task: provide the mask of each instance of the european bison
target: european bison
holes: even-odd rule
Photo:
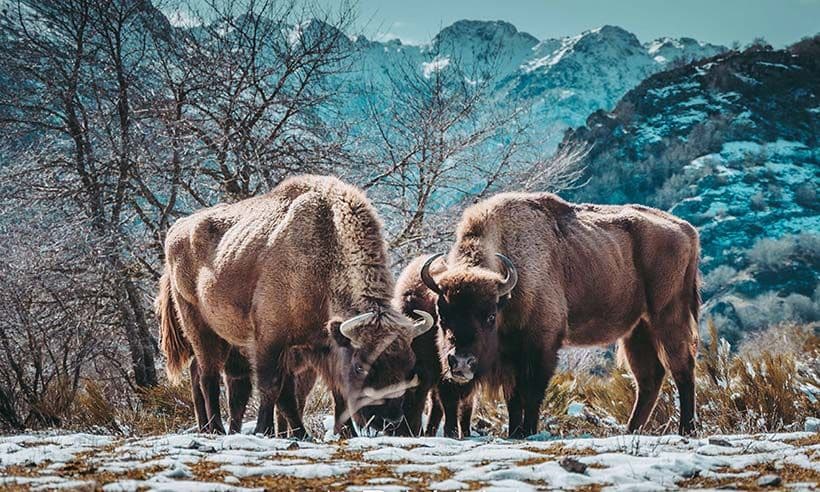
[[[436,328],[416,338],[412,344],[416,359],[415,373],[419,383],[416,387],[409,389],[405,395],[404,408],[406,424],[397,429],[397,434],[417,436],[422,433],[422,414],[429,396],[431,403],[431,410],[425,433],[431,436],[435,435],[444,415],[444,436],[449,437],[459,437],[459,421],[464,438],[470,435],[470,423],[475,382],[471,381],[461,384],[443,378],[443,365],[439,355],[440,330]],[[431,313],[436,313],[436,301],[435,294],[429,290],[421,278],[420,274],[425,265],[429,268],[427,255],[415,259],[408,264],[398,277],[394,299],[396,308],[406,314],[419,310]],[[439,263],[429,274],[435,277],[443,272],[443,264]]]
[[[503,387],[509,415],[509,436],[519,438],[536,433],[540,406],[556,364],[557,352],[562,345],[600,345],[619,342],[637,382],[637,399],[627,426],[631,433],[641,428],[651,415],[667,368],[671,372],[679,392],[681,413],[679,433],[693,433],[695,416],[694,367],[698,341],[697,326],[699,308],[698,271],[699,243],[697,231],[688,223],[662,211],[637,205],[607,206],[569,203],[550,193],[499,194],[467,209],[458,227],[456,241],[446,260],[446,270],[434,279],[428,267],[421,270],[422,281],[436,294],[438,317],[444,333],[442,349],[450,377],[458,382],[475,380],[492,388]]]
[[[177,381],[188,358],[180,332],[189,343],[198,364],[199,382],[210,431],[222,431],[219,409],[219,377],[233,346],[249,356],[261,398],[256,433],[273,433],[273,410],[277,404],[298,437],[305,434],[296,400],[287,390],[295,360],[309,362],[331,389],[337,406],[337,433],[347,428],[350,418],[382,428],[396,425],[402,420],[403,391],[413,383],[407,379],[416,361],[410,346],[413,339],[431,328],[434,319],[426,312],[417,312],[421,320],[414,322],[391,306],[394,282],[388,266],[380,219],[361,190],[330,177],[306,176],[287,179],[269,193],[233,204],[206,208],[176,222],[168,232],[165,247],[168,289],[160,288],[161,321],[162,347],[166,354],[169,379]]]

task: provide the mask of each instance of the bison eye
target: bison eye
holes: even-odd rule
[[[358,363],[354,365],[354,372],[359,375],[361,375],[365,373],[365,371],[364,367],[360,364],[359,365]]]
[[[488,315],[485,321],[485,325],[489,327],[493,326],[495,323],[496,319],[496,315],[497,314],[493,313]]]

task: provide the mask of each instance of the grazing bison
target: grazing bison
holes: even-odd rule
[[[274,405],[278,405],[296,436],[305,436],[290,374],[298,370],[297,363],[309,362],[330,388],[337,406],[337,433],[347,428],[351,416],[362,425],[391,426],[401,421],[403,396],[415,359],[409,344],[434,324],[429,313],[416,313],[423,318],[415,323],[392,307],[393,277],[389,271],[381,221],[361,190],[329,177],[305,176],[286,180],[269,193],[233,204],[206,208],[176,222],[168,232],[165,247],[168,288],[160,290],[162,345],[167,357],[168,379],[177,380],[188,357],[183,348],[187,339],[195,357],[209,431],[222,431],[219,409],[219,377],[234,346],[250,358],[261,402],[255,432],[272,434]]]
[[[425,435],[435,435],[444,415],[444,435],[448,437],[458,437],[459,433],[458,423],[461,422],[461,432],[465,437],[470,435],[470,423],[475,382],[471,381],[461,384],[442,378],[443,363],[440,359],[438,346],[440,330],[433,329],[413,340],[412,346],[416,359],[415,374],[418,378],[418,385],[408,390],[405,396],[404,409],[406,424],[397,429],[396,434],[418,436],[422,432],[422,414],[429,396],[432,404]],[[421,279],[420,273],[428,256],[422,256],[411,261],[397,279],[394,300],[397,309],[408,315],[418,310],[432,313],[436,312],[436,298]],[[427,273],[435,277],[443,272],[443,264],[439,263],[439,268]]]
[[[699,242],[697,231],[688,223],[660,210],[634,205],[617,206],[573,205],[549,193],[501,194],[466,209],[458,227],[456,241],[446,260],[446,270],[433,278],[429,262],[421,270],[422,281],[436,294],[439,323],[443,331],[442,354],[450,377],[457,382],[472,381],[503,388],[509,415],[509,435],[518,438],[536,433],[540,406],[556,364],[557,352],[562,345],[588,346],[619,342],[637,382],[637,397],[628,425],[630,433],[640,429],[651,415],[667,369],[671,372],[680,395],[680,434],[693,433],[695,416],[694,369],[698,338],[697,325],[699,308],[698,275]]]

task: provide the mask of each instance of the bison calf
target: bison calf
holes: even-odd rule
[[[425,434],[434,436],[444,416],[444,435],[448,437],[458,437],[460,424],[462,436],[469,436],[475,385],[475,381],[466,381],[461,384],[443,378],[443,365],[439,354],[440,330],[436,328],[414,339],[412,346],[416,359],[415,371],[419,384],[406,392],[404,404],[404,412],[407,423],[398,429],[397,434],[419,436],[421,432],[423,410],[429,397],[431,401],[431,410]],[[436,306],[435,294],[428,289],[422,280],[420,274],[428,258],[424,256],[415,259],[406,266],[397,280],[394,301],[395,307],[407,315],[418,310],[435,314]],[[443,269],[428,272],[432,277],[442,273]]]

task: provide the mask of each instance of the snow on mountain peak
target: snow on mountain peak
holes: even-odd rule
[[[430,62],[426,62],[422,63],[422,73],[425,78],[430,78],[432,74],[445,68],[450,64],[450,57],[443,57],[439,55]]]

